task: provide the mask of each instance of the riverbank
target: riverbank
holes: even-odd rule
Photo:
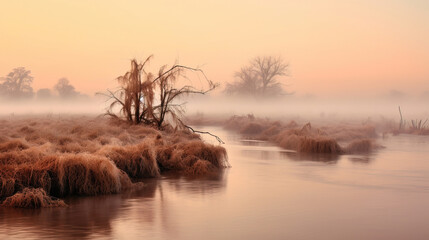
[[[369,121],[355,122],[338,122],[334,121],[326,123],[297,122],[293,120],[284,121],[265,118],[258,118],[251,114],[239,116],[235,115],[229,118],[206,118],[203,116],[198,116],[190,117],[189,120],[192,124],[199,125],[197,124],[220,126],[227,130],[233,131],[241,135],[246,139],[267,141],[285,149],[304,153],[349,154],[370,153],[382,147],[377,142],[377,138],[379,138],[391,124],[388,126],[384,123],[378,123]]]

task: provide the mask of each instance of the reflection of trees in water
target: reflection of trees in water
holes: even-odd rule
[[[113,195],[89,197],[77,197],[65,199],[69,207],[65,208],[39,209],[34,210],[30,209],[20,209],[0,208],[0,239],[11,234],[19,234],[25,238],[34,238],[41,239],[45,238],[66,239],[91,239],[95,236],[107,237],[111,237],[114,229],[113,225],[113,221],[117,219],[135,220],[140,225],[149,224],[150,227],[159,227],[170,231],[174,231],[168,222],[171,215],[168,211],[168,206],[165,202],[165,195],[173,191],[193,195],[197,194],[204,195],[217,193],[226,187],[226,174],[222,173],[217,175],[201,178],[185,178],[179,175],[167,175],[165,179],[159,180],[150,179],[144,181],[145,185],[142,189],[125,192],[121,194]]]

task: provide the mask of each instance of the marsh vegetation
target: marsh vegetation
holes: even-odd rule
[[[175,171],[187,176],[198,176],[214,174],[229,166],[226,151],[223,147],[205,143],[197,133],[207,133],[222,141],[218,136],[208,132],[200,132],[185,124],[181,118],[183,112],[183,104],[176,102],[180,97],[191,94],[205,94],[217,86],[207,78],[202,70],[174,64],[171,68],[161,67],[157,75],[148,72],[144,67],[152,57],[148,57],[143,63],[131,60],[131,70],[116,79],[120,85],[117,91],[108,91],[104,95],[109,97],[111,103],[105,115],[112,117],[81,117],[67,115],[61,118],[34,116],[5,118],[1,119],[0,158],[0,199],[2,206],[19,207],[41,207],[64,206],[64,202],[56,198],[74,195],[89,195],[112,194],[141,186],[144,178],[156,178],[166,172]],[[191,83],[178,87],[177,82],[183,75],[185,70],[201,73],[207,85],[207,89],[196,89]],[[68,80],[63,78],[54,87],[63,98],[75,98],[78,94]]]
[[[69,116],[61,118],[32,116],[30,117],[15,117],[11,119],[1,119],[0,158],[0,198],[4,206],[30,206],[28,205],[10,204],[22,196],[25,202],[27,198],[44,199],[49,196],[56,197],[62,197],[72,195],[93,195],[119,193],[126,189],[136,187],[136,182],[144,182],[144,178],[151,178],[158,177],[165,172],[174,171],[179,172],[187,176],[199,176],[215,173],[228,165],[226,152],[223,147],[208,144],[203,142],[198,135],[185,130],[176,130],[170,127],[161,131],[155,128],[144,125],[135,125],[117,120],[109,120],[104,118]],[[31,205],[35,207],[46,206],[42,203]],[[40,190],[25,190],[31,188]]]

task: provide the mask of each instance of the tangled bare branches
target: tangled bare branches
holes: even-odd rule
[[[249,64],[243,67],[239,71],[235,73],[236,82],[226,84],[225,92],[230,95],[234,95],[234,94],[258,97],[278,96],[284,94],[289,94],[282,89],[282,83],[276,78],[289,75],[287,74],[289,66],[281,57],[265,56],[261,57],[257,57],[251,60]]]
[[[150,55],[144,62],[138,63],[136,59],[131,60],[131,69],[122,76],[117,77],[120,87],[116,92],[108,90],[107,93],[100,93],[113,100],[106,114],[118,118],[124,118],[131,123],[138,124],[142,123],[147,125],[151,125],[161,129],[165,127],[167,118],[176,126],[183,129],[192,129],[179,119],[184,112],[182,103],[174,102],[181,97],[192,94],[205,94],[215,89],[217,85],[208,79],[202,70],[198,68],[193,68],[182,65],[174,65],[169,68],[165,65],[160,68],[157,74],[146,71],[145,67],[152,57]],[[205,82],[208,87],[204,89],[198,89],[191,85],[191,80],[186,78],[184,74],[188,70],[202,75]],[[182,77],[188,83],[178,87],[177,80]],[[115,114],[114,110],[118,105],[120,108],[119,114]]]

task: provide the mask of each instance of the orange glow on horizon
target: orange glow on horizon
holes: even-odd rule
[[[355,1],[300,1],[196,1],[162,1],[148,2],[131,0],[126,2],[110,1],[3,1],[0,10],[0,76],[4,76],[16,67],[23,66],[32,71],[34,78],[33,89],[52,88],[59,78],[66,76],[79,91],[90,94],[116,85],[114,78],[126,72],[131,58],[143,59],[151,53],[156,56],[151,66],[155,68],[165,63],[172,64],[176,61],[191,66],[201,66],[210,78],[222,84],[233,80],[233,73],[257,55],[281,55],[290,65],[290,77],[284,79],[289,89],[301,95],[370,94],[385,93],[395,89],[416,95],[429,90],[429,3],[425,1]]]

